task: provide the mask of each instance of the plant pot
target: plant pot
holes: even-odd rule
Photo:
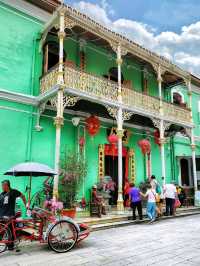
[[[61,212],[61,216],[66,216],[71,218],[74,219],[76,215],[76,208],[71,208],[73,209],[63,209]]]

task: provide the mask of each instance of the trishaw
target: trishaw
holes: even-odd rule
[[[32,217],[28,218],[21,218],[18,212],[15,217],[11,218],[5,217],[0,218],[0,253],[1,253],[7,250],[7,244],[14,243],[16,248],[21,240],[39,241],[41,243],[48,243],[48,246],[54,251],[59,253],[63,253],[68,251],[72,249],[77,243],[86,238],[89,234],[89,230],[87,225],[81,224],[76,224],[71,218],[67,217],[60,217],[56,218],[52,213],[43,209],[35,207],[32,211]]]
[[[47,243],[51,250],[59,253],[63,253],[68,251],[72,249],[77,243],[86,238],[89,234],[89,229],[87,225],[83,224],[78,224],[74,222],[71,218],[62,216],[57,216],[50,211],[41,208],[35,207],[31,210],[29,205],[28,207],[31,217],[21,218],[21,212],[16,213],[15,217],[0,217],[0,253],[6,251],[9,244],[14,243],[16,248],[20,242],[24,240],[37,241],[41,243]],[[23,175],[37,176],[54,175],[53,170],[44,165],[33,163],[25,163],[16,166],[4,174],[12,174],[15,176],[25,176]],[[29,191],[28,201],[30,204],[30,198],[31,192]],[[31,191],[31,177],[30,179],[30,189]],[[30,171],[26,169],[34,168],[36,170],[31,169]]]

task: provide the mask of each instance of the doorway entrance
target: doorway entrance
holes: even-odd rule
[[[113,204],[116,205],[117,205],[118,193],[118,156],[106,155],[105,156],[105,174],[106,176],[110,176],[115,183],[116,184],[116,188],[113,197]],[[126,159],[124,156],[122,159],[123,177],[123,186],[124,188],[125,172],[126,163]]]

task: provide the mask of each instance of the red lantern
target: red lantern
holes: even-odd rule
[[[100,126],[100,122],[98,117],[92,115],[91,117],[90,115],[90,117],[86,119],[86,128],[88,132],[92,137],[96,135],[99,131]]]
[[[146,139],[142,139],[144,140],[140,140],[138,143],[138,145],[139,145],[141,149],[143,154],[145,155],[146,154],[150,154],[151,150],[151,146],[150,142]]]
[[[112,134],[108,136],[108,140],[111,145],[113,146],[114,145],[115,146],[118,141],[118,138],[116,134]]]
[[[158,145],[160,146],[160,133],[158,129],[157,128],[154,132],[154,142]]]
[[[83,148],[85,144],[85,138],[84,137],[80,137],[79,142],[80,150],[82,151]]]
[[[112,134],[108,136],[108,140],[111,146],[110,147],[110,151],[111,151],[113,155],[113,160],[114,158],[115,151],[116,147],[116,144],[118,140],[118,138],[116,134]]]

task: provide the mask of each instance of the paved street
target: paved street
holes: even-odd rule
[[[31,249],[27,247],[22,250],[21,254],[11,253],[6,253],[0,256],[0,266],[34,266],[38,265],[43,266],[47,265],[50,266],[78,265],[89,266],[101,265],[112,266],[132,265],[137,266],[154,265],[171,266],[169,265],[186,266],[200,266],[200,215],[190,216],[190,217],[161,221],[152,225],[144,224],[111,229],[92,233],[90,237],[72,251],[66,254],[57,254],[51,251],[45,246],[39,248],[34,246]]]

